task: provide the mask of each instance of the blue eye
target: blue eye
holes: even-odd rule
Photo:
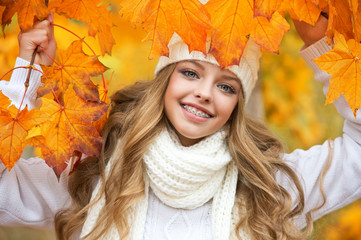
[[[231,86],[227,84],[219,84],[218,87],[219,88],[223,91],[231,94],[235,94],[236,93],[235,89]]]
[[[196,72],[189,70],[182,70],[181,73],[187,77],[190,78],[198,78],[198,76]]]

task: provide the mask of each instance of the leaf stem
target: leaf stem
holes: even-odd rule
[[[48,58],[52,60],[54,64],[55,63],[60,69],[61,65],[54,60],[46,51],[43,47],[41,50],[48,56]]]
[[[60,28],[67,31],[75,36],[83,42],[91,51],[94,55],[96,58],[97,56],[94,50],[91,48],[89,44],[85,42],[83,38],[82,38],[78,35],[70,30],[60,25],[53,23],[52,24],[52,25]],[[102,79],[103,87],[105,90],[106,92],[107,90],[104,77],[103,72],[101,75]]]
[[[20,104],[18,111],[14,119],[16,120],[20,112],[21,107],[23,103],[25,96],[27,92],[28,87],[25,84],[25,91]],[[32,69],[30,65],[26,67],[24,66],[22,66],[16,67],[10,70],[3,75],[0,79],[1,80],[8,74],[13,71],[17,69],[23,68],[25,69],[27,68]],[[29,76],[29,73],[28,74]]]
[[[40,46],[38,46],[34,49],[30,63],[30,66],[32,66],[34,63],[37,51],[38,51],[38,47]],[[28,71],[27,77],[25,82],[24,84],[26,88],[29,86],[29,81],[31,72],[33,68],[31,67],[30,67]]]
[[[70,30],[60,25],[53,23],[52,25],[63,29],[67,31],[75,36],[79,39],[91,50],[95,57],[96,56],[97,56],[95,52],[90,46],[90,45],[85,42],[83,38],[82,38],[78,35]]]

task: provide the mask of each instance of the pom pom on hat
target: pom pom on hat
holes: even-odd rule
[[[260,65],[259,61],[262,54],[259,46],[251,39],[249,39],[246,45],[241,58],[239,65],[232,65],[225,68],[232,72],[240,79],[245,99],[245,103],[247,102],[250,96],[258,78],[258,72]],[[155,70],[155,74],[157,74],[165,67],[170,64],[186,60],[196,60],[208,62],[219,66],[219,64],[212,54],[209,53],[205,56],[202,52],[198,51],[193,51],[189,54],[189,49],[187,44],[182,41],[178,34],[174,33],[168,45],[169,51],[169,57],[161,56]]]

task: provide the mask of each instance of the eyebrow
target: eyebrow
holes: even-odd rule
[[[229,75],[223,75],[222,73],[222,77],[228,80],[233,80],[238,82],[241,83],[240,79],[238,77],[234,77]],[[197,66],[203,70],[205,70],[205,67],[203,65],[196,61],[185,61],[187,62]]]
[[[197,66],[203,70],[205,70],[205,67],[201,64],[196,61],[187,61],[187,62]]]
[[[241,83],[240,79],[239,78],[227,75],[222,75],[222,77],[228,80],[233,80],[238,82]]]

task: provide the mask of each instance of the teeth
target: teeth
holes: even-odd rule
[[[210,118],[211,116],[201,111],[198,111],[194,108],[186,105],[182,105],[184,109],[198,116],[206,118]]]

